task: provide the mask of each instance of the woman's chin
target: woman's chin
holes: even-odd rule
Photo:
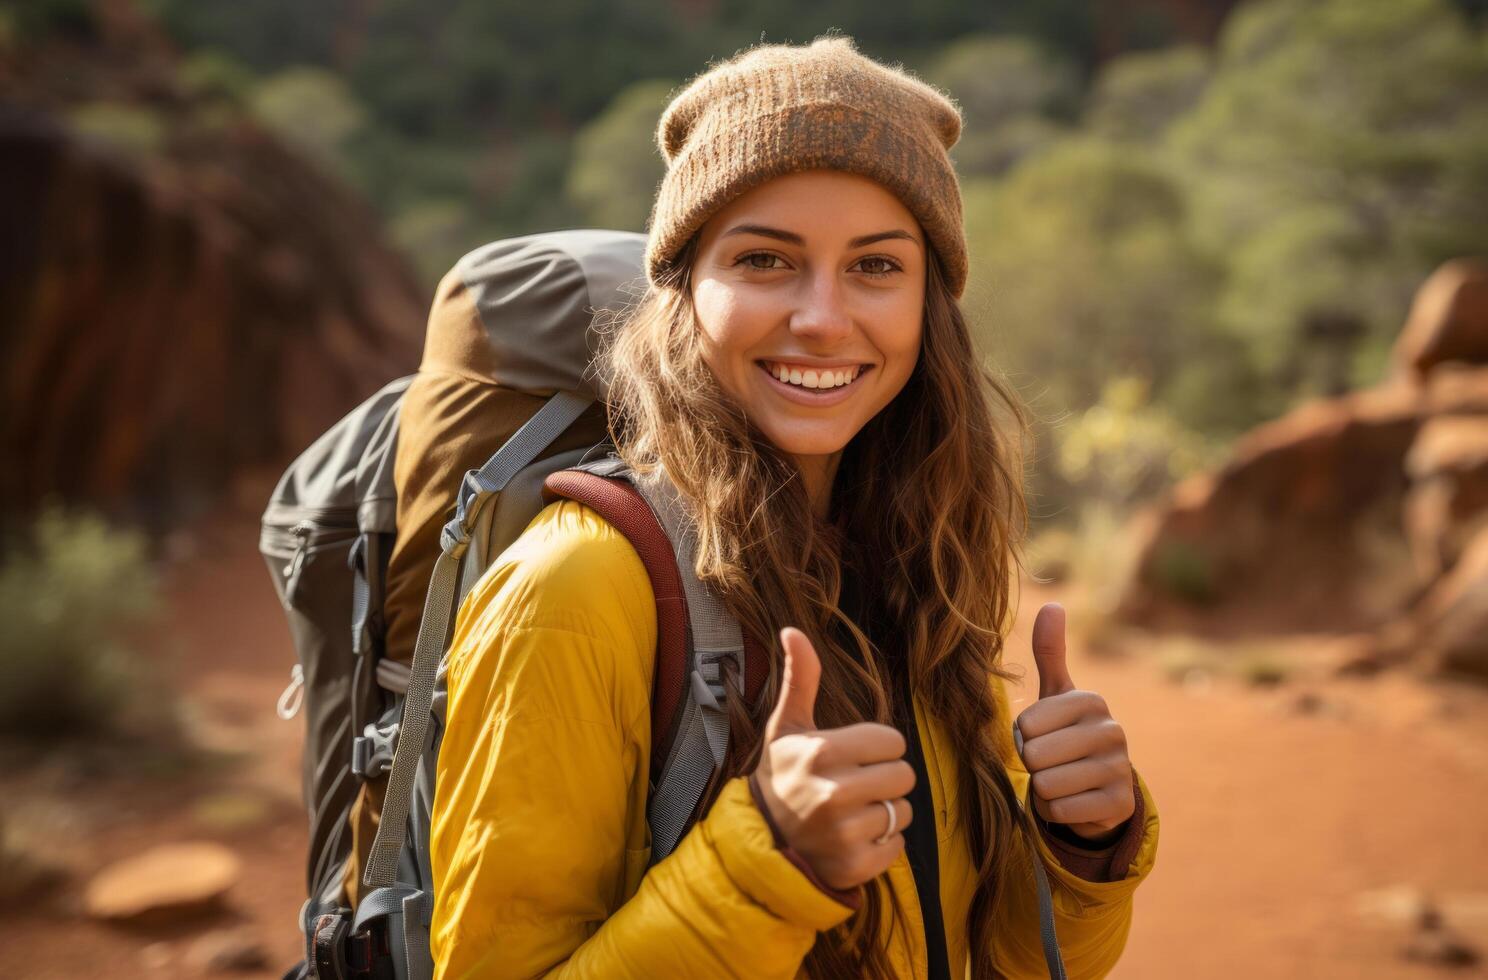
[[[841,452],[857,432],[834,426],[824,431],[814,425],[805,432],[799,422],[788,425],[777,426],[761,426],[762,430],[774,446],[792,457],[803,458],[828,456]]]

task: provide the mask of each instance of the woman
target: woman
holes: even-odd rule
[[[733,712],[729,753],[694,826],[673,853],[650,868],[645,813],[656,610],[642,563],[625,538],[591,510],[568,500],[548,506],[466,599],[449,659],[450,705],[430,847],[438,890],[432,933],[438,976],[779,977],[1046,976],[1030,860],[1035,849],[1051,875],[1060,943],[1070,977],[1103,976],[1119,957],[1130,924],[1132,893],[1156,860],[1157,814],[1103,699],[1074,687],[1063,667],[1062,610],[1048,605],[1034,628],[1041,698],[1018,717],[1023,753],[1014,748],[1001,652],[1024,514],[1018,453],[1024,419],[1013,397],[977,367],[958,302],[968,276],[959,191],[947,152],[960,135],[960,114],[941,93],[831,37],[806,46],[758,46],[698,77],[663,113],[657,138],[669,167],[653,209],[646,260],[650,288],[605,353],[616,449],[636,470],[661,469],[688,502],[698,532],[698,569],[750,634],[775,641],[772,679],[758,705]]]

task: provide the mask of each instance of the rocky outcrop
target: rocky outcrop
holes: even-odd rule
[[[1438,365],[1451,362],[1488,364],[1488,264],[1488,260],[1463,258],[1446,263],[1419,289],[1406,324],[1395,344],[1392,361],[1396,374],[1420,380]]]
[[[240,471],[278,467],[365,395],[417,364],[427,304],[405,261],[383,243],[368,207],[237,111],[200,104],[176,86],[167,54],[142,24],[101,20],[95,40],[0,51],[0,258],[0,517],[24,513],[48,495],[91,504],[162,528],[211,505]],[[139,124],[131,138],[111,137],[100,117]]]
[[[1222,469],[1185,480],[1155,514],[1144,515],[1144,536],[1134,576],[1127,584],[1118,614],[1129,623],[1200,630],[1217,626],[1225,632],[1378,631],[1394,652],[1418,647],[1435,666],[1457,670],[1488,659],[1471,640],[1474,601],[1488,583],[1465,556],[1481,545],[1488,504],[1488,263],[1463,260],[1447,264],[1422,287],[1394,353],[1394,371],[1385,384],[1342,397],[1313,402],[1247,434]]]

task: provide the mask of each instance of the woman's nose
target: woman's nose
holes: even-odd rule
[[[804,279],[799,300],[791,315],[790,330],[796,336],[825,344],[845,339],[852,331],[852,320],[846,305],[847,298],[838,277],[830,272],[818,272]]]

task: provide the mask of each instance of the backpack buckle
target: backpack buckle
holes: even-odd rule
[[[361,736],[356,737],[353,741],[351,767],[353,773],[364,780],[387,772],[391,767],[401,725],[394,723],[385,730],[369,723]]]
[[[692,671],[691,682],[694,699],[700,706],[714,710],[722,710],[722,702],[727,698],[727,691],[723,682],[722,660],[733,659],[737,668],[736,676],[741,684],[744,676],[744,652],[742,648],[698,650],[698,667]]]

